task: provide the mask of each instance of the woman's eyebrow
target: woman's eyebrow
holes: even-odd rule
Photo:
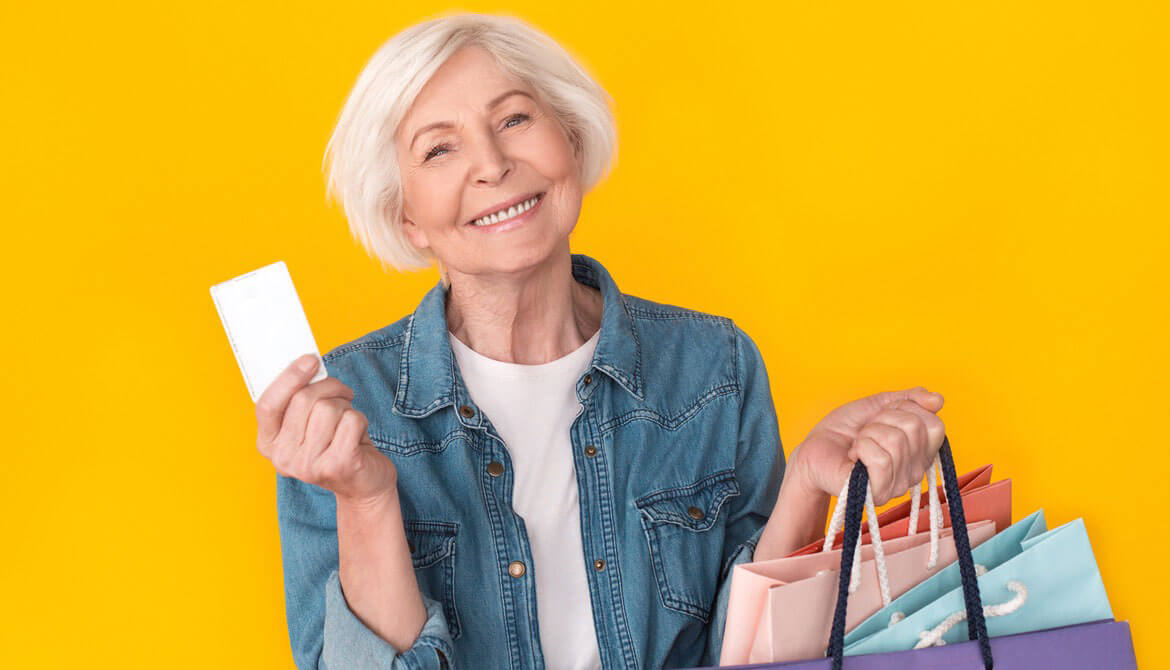
[[[426,125],[415,132],[410,145],[411,150],[419,137],[429,131],[441,128],[452,128],[455,124],[450,121],[438,121]],[[531,95],[525,91],[518,89],[512,89],[494,98],[486,105],[486,109],[491,110],[497,106],[510,96],[519,94],[534,99]]]

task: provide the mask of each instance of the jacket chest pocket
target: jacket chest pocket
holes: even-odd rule
[[[442,604],[446,620],[453,639],[460,636],[460,626],[455,601],[454,567],[457,524],[437,521],[405,521],[404,525],[415,573],[423,593]]]
[[[717,587],[721,568],[725,519],[719,517],[727,499],[740,494],[733,470],[724,470],[707,476],[688,486],[659,490],[643,496],[635,501],[649,546],[649,551],[662,601],[665,607],[690,615],[706,623]]]

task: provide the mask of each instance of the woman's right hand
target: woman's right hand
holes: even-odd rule
[[[259,397],[256,404],[257,428],[257,447],[261,454],[272,462],[277,472],[333,491],[338,498],[361,504],[378,502],[396,494],[397,473],[390,459],[377,450],[367,434],[368,421],[364,414],[352,407],[354,391],[333,376],[313,383],[308,383],[319,364],[316,355],[306,354],[292,362]],[[297,367],[299,363],[309,365],[304,369]]]

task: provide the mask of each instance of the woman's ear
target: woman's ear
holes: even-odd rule
[[[410,219],[404,210],[399,221],[404,233],[412,245],[421,250],[429,247],[429,243],[427,242],[425,232],[414,222]]]

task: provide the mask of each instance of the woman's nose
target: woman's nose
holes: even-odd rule
[[[511,169],[513,163],[495,137],[489,137],[478,142],[474,154],[473,174],[477,182],[486,183],[495,183],[501,180]]]

